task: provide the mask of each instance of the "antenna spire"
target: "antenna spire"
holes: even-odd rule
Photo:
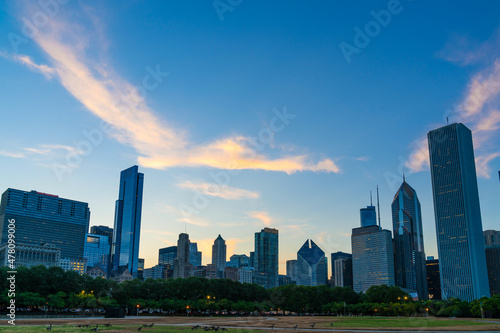
[[[405,182],[405,175],[403,171],[403,182]]]
[[[373,206],[372,197],[372,192],[370,189],[370,205]]]
[[[377,203],[378,213],[378,217],[379,227],[381,227],[380,216],[380,210],[379,199],[379,195],[378,184],[377,187]]]

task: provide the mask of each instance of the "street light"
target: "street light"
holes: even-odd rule
[[[426,309],[426,317],[428,317],[428,313],[429,309],[427,307]]]
[[[139,314],[139,307],[140,307],[138,303],[137,305],[137,317]]]
[[[187,318],[189,315],[189,308],[190,308],[188,304],[186,307]]]

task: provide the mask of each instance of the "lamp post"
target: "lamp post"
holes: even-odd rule
[[[188,304],[186,307],[187,318],[189,315],[189,310],[190,308]]]
[[[139,315],[139,309],[140,305],[138,303],[137,305],[137,318]]]

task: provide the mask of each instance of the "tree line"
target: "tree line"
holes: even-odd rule
[[[457,299],[451,299],[443,301],[415,301],[405,292],[398,287],[374,286],[364,293],[356,293],[350,288],[319,286],[314,287],[291,285],[282,286],[268,290],[255,284],[241,283],[226,279],[209,279],[193,277],[185,279],[148,279],[144,281],[137,279],[120,283],[111,280],[100,278],[94,279],[87,275],[82,275],[73,271],[66,272],[59,267],[36,266],[31,268],[18,267],[16,277],[16,306],[21,309],[58,311],[107,309],[113,307],[123,307],[145,309],[171,313],[196,315],[215,312],[240,314],[261,313],[284,314],[290,312],[298,314],[406,316],[480,317],[484,315],[488,317],[500,318],[500,295],[469,302]],[[5,310],[10,300],[8,296],[9,283],[7,279],[8,267],[0,267],[1,308]]]

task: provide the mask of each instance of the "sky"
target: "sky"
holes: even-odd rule
[[[63,0],[48,0],[39,2],[9,1],[0,3],[0,97],[1,127],[0,160],[1,167],[0,192],[10,188],[35,190],[89,203],[92,225],[113,226],[114,204],[118,197],[120,171],[136,164],[145,175],[140,250],[148,268],[157,264],[159,248],[175,245],[180,233],[187,232],[203,253],[203,264],[211,263],[211,246],[219,233],[226,240],[228,256],[254,251],[254,233],[268,226],[279,230],[280,273],[285,274],[287,260],[293,259],[306,239],[314,240],[327,254],[338,251],[351,252],[350,236],[352,229],[360,226],[359,209],[370,204],[370,192],[379,187],[381,226],[392,230],[391,203],[403,177],[416,191],[421,202],[426,256],[437,256],[437,251],[426,133],[449,122],[463,122],[473,133],[483,229],[498,229],[500,193],[500,3],[492,0],[473,3],[407,1],[249,1],[245,0],[185,1],[126,1],[114,2]]]

